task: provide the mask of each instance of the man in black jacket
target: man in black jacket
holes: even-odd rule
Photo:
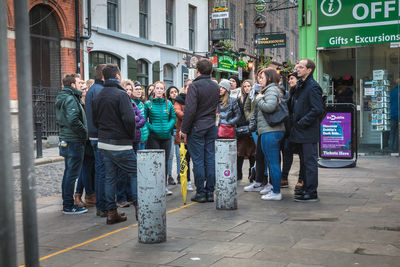
[[[215,125],[216,121],[216,111],[219,99],[219,85],[211,80],[212,67],[212,63],[206,59],[198,60],[197,67],[197,77],[189,87],[185,103],[185,110],[181,130],[181,136],[186,141],[187,136],[188,149],[193,161],[193,170],[197,194],[190,200],[202,203],[214,201],[215,171],[215,140],[217,137],[217,129]]]
[[[107,224],[112,224],[124,221],[128,218],[118,213],[115,199],[117,176],[117,172],[123,172],[127,179],[131,179],[131,187],[133,200],[137,215],[137,184],[136,155],[133,149],[133,145],[132,141],[135,136],[135,131],[136,123],[134,110],[130,99],[124,88],[120,84],[120,71],[117,65],[111,64],[107,64],[103,70],[103,75],[105,80],[104,87],[95,97],[93,101],[93,121],[94,125],[98,130],[98,147],[102,155],[105,168],[105,179],[104,183],[105,199],[105,207],[107,211]]]
[[[296,66],[299,79],[296,90],[291,101],[293,113],[292,118],[292,126],[290,136],[290,142],[300,145],[300,164],[301,172],[305,174],[303,190],[295,194],[295,201],[302,202],[318,201],[317,189],[318,185],[317,144],[319,141],[319,135],[320,119],[323,112],[322,90],[319,84],[314,80],[313,75],[315,68],[315,63],[310,59],[302,59]]]

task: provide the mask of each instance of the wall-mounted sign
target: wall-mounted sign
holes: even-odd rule
[[[230,39],[230,30],[228,29],[214,29],[216,30],[211,30],[211,40],[214,41]]]
[[[222,19],[229,18],[229,12],[216,12],[212,13],[212,19]]]
[[[266,6],[266,1],[264,0],[257,0],[255,3],[255,10],[261,12],[265,10]]]
[[[219,68],[231,70],[233,70],[237,71],[237,60],[231,57],[226,55],[221,55],[223,56],[218,56],[218,58]]]
[[[396,42],[400,41],[400,32],[399,28],[400,24],[399,20],[400,8],[398,1],[389,0],[383,1],[360,0],[356,1],[332,0],[317,0],[317,19],[318,23],[317,27],[318,35],[318,39],[317,46],[321,48],[326,47],[359,46],[375,44]]]
[[[255,40],[257,48],[273,48],[286,47],[286,34],[257,34],[256,36],[256,40]]]

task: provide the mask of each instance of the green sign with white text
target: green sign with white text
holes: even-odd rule
[[[317,27],[318,37],[317,47],[322,48],[348,46],[360,46],[385,43],[400,42],[400,0],[377,1],[365,0],[317,0],[317,9],[318,23]]]

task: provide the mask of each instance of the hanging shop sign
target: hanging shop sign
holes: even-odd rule
[[[265,10],[266,6],[266,1],[264,0],[257,0],[255,3],[255,10],[259,12],[261,12]]]
[[[213,68],[218,68],[218,56],[211,56],[213,57],[209,57],[209,59],[211,62],[213,66]]]
[[[211,40],[214,41],[230,39],[230,29],[214,29],[216,30],[211,30]]]
[[[229,14],[228,9],[225,5],[227,4],[220,3],[221,5],[214,8],[213,7],[213,11],[211,15],[212,19],[222,19],[229,18]]]
[[[257,34],[255,42],[257,48],[275,48],[286,47],[286,34]]]
[[[232,57],[227,55],[222,55],[224,56],[218,56],[218,60],[219,68],[222,69],[232,70],[237,71],[237,61],[236,59]]]
[[[261,29],[265,28],[266,24],[266,20],[265,16],[261,15],[258,15],[254,20],[254,24],[256,28]]]
[[[399,29],[400,23],[399,17],[400,11],[400,2],[392,0],[381,1],[361,0],[356,1],[334,0],[317,0],[317,22],[318,39],[317,46],[320,48],[348,46],[361,46],[375,44],[398,42],[400,41],[400,33]]]

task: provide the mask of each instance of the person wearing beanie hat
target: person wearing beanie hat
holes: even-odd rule
[[[217,108],[218,116],[218,126],[222,125],[229,125],[235,127],[240,118],[241,113],[236,99],[230,96],[230,81],[224,79],[219,83],[220,88],[220,92],[219,103]],[[220,137],[222,136],[217,136]]]
[[[225,89],[228,93],[229,95],[230,91],[231,83],[229,80],[225,79],[221,79],[221,82],[220,80],[219,86]]]
[[[240,81],[237,75],[233,75],[231,76],[230,76],[229,80],[231,83],[231,88],[230,86],[231,92],[231,97],[237,98],[241,96],[241,92]]]

